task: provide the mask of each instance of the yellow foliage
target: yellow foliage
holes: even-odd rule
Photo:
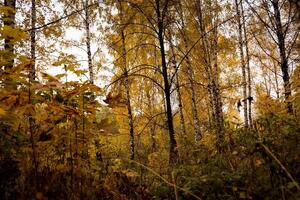
[[[0,116],[4,116],[6,113],[6,111],[2,108],[0,106]]]
[[[2,26],[0,29],[0,33],[1,37],[0,37],[1,39],[10,38],[13,43],[19,42],[27,38],[28,36],[25,32],[20,29],[11,27],[12,26]]]
[[[158,154],[154,152],[154,153],[149,154],[148,157],[149,166],[151,167],[155,167],[159,166],[159,163]]]
[[[255,108],[259,114],[263,115],[268,114],[282,113],[286,113],[286,109],[285,109],[284,105],[279,99],[275,99],[271,97],[268,95],[258,95],[256,103],[254,104]]]

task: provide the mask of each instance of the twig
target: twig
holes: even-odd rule
[[[74,15],[77,14],[78,14],[87,8],[81,8],[83,9],[76,10],[72,12],[71,13],[61,17],[53,21],[47,23],[40,26],[38,26],[34,28],[32,28],[25,30],[25,32],[29,32],[33,30],[37,30],[48,27],[50,25],[55,24]],[[98,5],[98,3],[94,3],[87,6],[89,8],[93,6]]]
[[[261,143],[260,144],[265,150],[279,165],[284,171],[294,184],[299,191],[300,191],[300,189],[299,185],[289,172],[286,168],[280,161],[270,150],[268,147]]]
[[[175,200],[178,200],[178,194],[176,186],[175,188],[176,183],[174,175],[174,173],[172,170],[172,178],[174,186]]]
[[[183,188],[178,186],[175,184],[170,182],[155,171],[147,166],[134,160],[124,159],[125,160],[129,162],[135,163],[136,164],[146,169],[158,177],[162,180],[167,184],[171,186],[188,194],[199,200],[200,200],[202,199],[193,193]]]

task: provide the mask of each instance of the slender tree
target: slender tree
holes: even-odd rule
[[[199,117],[197,106],[197,102],[195,88],[195,83],[194,85],[195,80],[195,76],[192,64],[190,60],[190,57],[187,55],[185,59],[187,64],[187,71],[189,83],[189,88],[191,93],[192,107],[192,111],[194,124],[195,132],[195,141],[197,142],[201,140],[202,136]],[[181,34],[180,36],[182,37],[184,45],[184,51],[187,52],[188,50],[188,46],[189,42],[187,36],[186,26],[184,17],[183,16],[183,12],[181,3],[179,1],[178,6],[178,10],[180,18],[181,28]]]
[[[244,44],[246,56],[246,70],[248,90],[247,103],[248,101],[248,114],[249,126],[252,127],[252,103],[253,99],[252,94],[252,83],[251,76],[250,61],[249,44],[247,31],[246,26],[246,19],[244,10],[243,1],[241,0],[240,5],[241,9],[241,13],[244,39]]]
[[[274,10],[275,26],[275,30],[277,38],[277,42],[280,55],[280,65],[282,73],[282,76],[284,84],[284,92],[285,98],[287,102],[287,107],[289,112],[292,113],[292,105],[289,98],[291,95],[291,91],[290,78],[289,71],[288,58],[286,54],[286,47],[284,30],[282,25],[280,8],[279,7],[279,1],[277,0],[271,0],[272,5]]]
[[[8,10],[3,16],[3,25],[6,26],[7,26],[13,29],[15,26],[15,18],[16,4],[16,0],[4,0],[4,7],[5,5],[8,9]],[[4,39],[4,49],[7,53],[7,56],[5,64],[4,63],[5,70],[11,69],[13,67],[14,63],[14,45],[13,38],[9,36]]]
[[[84,22],[86,34],[85,35],[86,48],[88,63],[89,75],[90,83],[94,84],[94,71],[92,62],[91,45],[91,41],[90,24],[90,19],[89,4],[89,0],[85,0],[82,2],[84,6]]]
[[[159,43],[161,60],[162,76],[163,76],[164,88],[165,101],[167,118],[167,122],[169,134],[170,141],[169,154],[169,162],[172,164],[176,163],[178,158],[177,143],[175,137],[175,133],[173,121],[173,115],[171,103],[171,84],[169,80],[169,75],[167,63],[166,61],[165,42],[166,21],[166,17],[165,17],[168,11],[169,7],[170,0],[165,0],[163,1],[159,0],[155,0],[155,8],[157,27],[157,36]]]
[[[247,4],[258,20],[263,28],[265,35],[266,36],[271,39],[271,41],[277,49],[279,56],[274,53],[269,53],[274,51],[270,49],[265,45],[263,45],[265,41],[260,41],[258,38],[257,33],[252,33],[258,45],[261,49],[270,59],[275,60],[279,65],[281,69],[282,78],[283,82],[284,97],[287,105],[287,109],[289,113],[293,113],[292,104],[290,97],[292,94],[290,77],[290,73],[292,72],[289,62],[292,57],[292,53],[296,45],[299,32],[299,29],[294,30],[293,26],[296,22],[297,16],[297,12],[295,12],[295,8],[288,2],[282,2],[278,0],[258,1],[259,7],[261,9],[256,9],[257,4],[254,4],[257,2],[249,2],[249,0],[245,0]],[[284,20],[282,19],[284,14]]]
[[[235,5],[236,13],[238,28],[238,42],[240,57],[241,62],[242,78],[242,83],[243,87],[242,88],[243,92],[243,96],[242,103],[243,101],[244,119],[245,126],[247,129],[249,125],[248,114],[248,104],[247,85],[246,64],[249,64],[245,62],[244,50],[243,31],[243,27],[241,19],[242,17],[241,18],[240,4],[242,3],[237,1],[239,0],[235,0]]]
[[[36,67],[35,69],[36,63],[36,30],[35,30],[37,18],[36,17],[36,2],[37,1],[33,0],[31,2],[31,30],[30,34],[31,44],[30,42],[31,48],[31,63],[30,78],[31,80],[29,81],[33,81],[35,79],[36,75]]]
[[[195,2],[195,3],[200,35],[202,46],[204,65],[205,70],[208,81],[208,93],[209,93],[212,110],[213,119],[218,139],[217,142],[218,149],[221,151],[220,145],[223,141],[224,137],[224,127],[222,105],[219,82],[219,73],[220,75],[218,64],[218,19],[218,11],[213,11],[212,6],[213,6],[213,2],[208,1],[208,12],[210,12],[207,16],[209,20],[209,24],[213,27],[212,34],[208,35],[204,18],[203,5],[203,1],[199,0]],[[214,5],[217,6],[217,2],[214,1]]]
[[[183,111],[183,105],[182,96],[181,92],[180,87],[179,73],[176,73],[175,78],[175,86],[177,94],[178,106],[180,118],[180,124],[181,130],[183,135],[186,136],[186,132],[185,121]],[[175,51],[174,47],[175,48],[172,40],[170,30],[168,33],[169,38],[168,38],[170,46],[171,52],[171,63],[173,66],[174,70],[178,69],[177,68],[176,55]]]
[[[125,33],[126,25],[125,25],[121,27],[120,28],[121,42],[122,42],[121,46],[122,50],[121,51],[122,63],[122,67],[124,72],[125,84],[126,101],[128,116],[129,131],[130,141],[130,159],[134,159],[135,155],[135,147],[133,118],[132,108],[131,104],[130,87],[128,72],[127,61],[127,57],[126,42]],[[122,3],[120,0],[118,1],[119,5],[119,16],[120,20],[123,20],[124,18],[124,13]]]

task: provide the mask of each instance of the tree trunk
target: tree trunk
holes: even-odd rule
[[[180,119],[180,125],[183,136],[186,137],[186,132],[185,121],[183,113],[183,109],[182,98],[180,89],[180,85],[178,71],[175,75],[175,84],[177,95],[178,104]],[[169,41],[171,52],[171,62],[175,71],[176,71],[176,57],[174,49],[174,46],[172,40],[170,30],[169,33]]]
[[[178,103],[180,118],[180,124],[182,132],[182,134],[183,134],[185,138],[186,136],[186,132],[185,121],[183,111],[183,105],[181,93],[180,89],[179,78],[178,74],[177,73],[175,78],[176,78],[175,82],[176,80],[175,86],[176,84],[176,90],[178,99]]]
[[[243,43],[243,31],[242,27],[240,10],[238,0],[235,0],[235,5],[237,18],[238,26],[238,42],[240,54],[241,63],[242,77],[243,92],[243,96],[242,103],[243,101],[244,119],[245,127],[248,128],[249,124],[248,118],[248,114],[247,91],[246,71],[246,67],[244,54]]]
[[[85,8],[85,21],[86,37],[87,56],[88,60],[88,66],[90,79],[90,83],[93,84],[94,84],[94,74],[92,62],[91,49],[91,45],[90,28],[90,23],[88,7],[88,0],[85,0],[84,4]]]
[[[278,77],[277,66],[278,68],[277,64],[278,63],[274,64],[273,63],[274,71],[275,86],[276,96],[278,100],[280,97],[280,90],[278,81]]]
[[[213,34],[213,41],[212,39],[213,44],[211,45],[212,51],[212,57],[211,61],[213,62],[213,70],[211,74],[212,74],[212,85],[213,95],[215,103],[215,115],[217,135],[219,143],[220,145],[223,141],[224,137],[224,124],[223,113],[222,106],[223,108],[222,101],[220,91],[219,80],[219,76],[218,55],[218,23],[219,17],[216,13],[213,17],[214,19],[212,23],[213,27],[214,27]],[[221,150],[220,146],[218,146],[219,150]]]
[[[251,128],[253,123],[252,118],[252,103],[253,99],[252,94],[252,86],[251,75],[250,64],[250,60],[249,49],[247,32],[246,27],[245,13],[244,12],[243,4],[242,0],[241,0],[240,7],[241,5],[242,23],[244,35],[244,42],[246,54],[246,68],[247,72],[248,90],[248,98],[247,96],[248,104],[248,115],[249,125]]]
[[[30,34],[31,42],[31,63],[30,76],[30,81],[31,81],[35,80],[36,74],[35,64],[36,60],[36,29],[35,31],[36,23],[36,2],[37,1],[33,0],[31,2],[31,30]]]
[[[198,21],[199,23],[199,27],[201,36],[201,40],[203,49],[203,56],[208,82],[208,89],[212,111],[212,119],[213,117],[217,136],[217,146],[219,151],[221,151],[221,144],[223,143],[224,137],[223,119],[222,102],[220,93],[218,75],[219,77],[218,63],[217,56],[218,58],[217,50],[217,46],[218,34],[217,30],[218,16],[211,16],[211,21],[210,19],[211,26],[215,27],[213,31],[213,35],[211,40],[209,40],[206,30],[203,17],[202,5],[202,1],[198,0],[196,3]],[[211,5],[211,1],[209,1],[210,6],[209,10],[212,11]],[[214,23],[213,21],[212,17],[215,17]],[[209,41],[212,41],[211,46]],[[211,47],[209,50],[209,45]]]
[[[149,89],[147,92],[148,106],[148,107],[150,114],[151,117],[154,116],[153,110],[155,110],[154,107],[155,94],[154,89],[155,91],[155,86],[153,82],[152,84],[152,88],[153,90],[151,94]],[[151,152],[155,152],[156,148],[156,141],[155,137],[156,125],[156,119],[154,118],[153,117],[152,122],[150,129],[151,148]]]
[[[280,56],[280,63],[282,74],[284,85],[284,91],[285,99],[287,103],[287,108],[289,113],[293,113],[292,104],[289,98],[291,95],[291,89],[289,72],[288,59],[286,55],[285,36],[283,30],[281,19],[281,14],[280,12],[278,0],[272,0],[271,2],[273,6],[275,18],[276,33],[278,41],[278,45]]]
[[[135,151],[134,132],[133,119],[131,103],[130,89],[130,85],[128,77],[127,62],[127,54],[125,36],[124,29],[123,27],[121,31],[122,47],[122,64],[124,69],[125,83],[126,101],[128,116],[128,122],[130,130],[129,129],[130,141],[130,159],[132,159],[133,160],[135,156]],[[122,4],[119,0],[120,10],[120,20],[124,19],[123,18],[123,13]]]
[[[196,95],[194,87],[194,72],[189,62],[188,67],[188,77],[190,84],[191,97],[192,103],[192,111],[194,124],[195,132],[195,141],[198,142],[202,139],[202,136],[200,126],[200,122],[198,114],[196,99]]]
[[[175,137],[175,133],[173,123],[173,117],[171,103],[171,96],[168,72],[165,53],[164,40],[164,25],[162,19],[160,8],[160,1],[156,0],[156,11],[158,22],[158,36],[160,48],[161,58],[162,72],[164,83],[164,90],[166,105],[167,122],[169,134],[170,141],[169,158],[169,163],[172,164],[176,163],[178,159],[177,144]]]
[[[9,36],[4,39],[4,50],[8,53],[5,64],[4,63],[5,70],[8,70],[12,68],[14,64],[14,47],[13,38],[12,38]],[[4,26],[8,26],[12,28],[16,27],[15,26],[15,14],[16,4],[16,0],[4,0],[4,6],[11,8],[14,11],[8,11],[8,13],[3,16],[3,22]]]
[[[32,29],[30,33],[31,43],[31,61],[29,75],[29,86],[28,91],[29,93],[28,98],[29,104],[32,104],[32,98],[31,85],[34,80],[35,80],[36,72],[35,68],[36,54],[36,37],[35,39],[36,33],[35,29],[36,23],[36,4],[35,0],[32,0],[31,3],[32,3],[31,8],[31,29]],[[29,118],[29,123],[30,139],[33,156],[33,161],[35,174],[36,184],[38,184],[38,167],[37,154],[35,146],[34,135],[34,130],[35,122],[30,113]]]
[[[202,135],[201,130],[199,117],[197,107],[196,95],[194,87],[194,73],[193,69],[189,56],[186,56],[186,60],[188,69],[187,74],[188,72],[188,78],[190,85],[191,96],[192,104],[192,111],[194,124],[195,132],[195,141],[198,142],[202,139]],[[186,36],[187,34],[185,28],[185,23],[183,15],[182,6],[180,2],[179,3],[179,14],[181,22],[182,28],[182,36],[185,48],[184,50],[187,52],[188,50],[188,39]]]

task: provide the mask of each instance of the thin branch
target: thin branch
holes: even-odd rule
[[[86,8],[81,8],[83,9],[76,10],[67,15],[61,17],[53,21],[47,23],[40,26],[39,26],[25,30],[25,32],[29,32],[33,30],[38,30],[43,28],[47,28],[49,26],[57,23],[74,15],[79,14],[80,14],[80,12],[84,11]],[[96,5],[98,5],[98,3],[94,3],[87,6],[87,9],[88,8],[92,7]]]
[[[182,59],[180,61],[175,69],[175,70],[171,78],[170,83],[171,85],[173,82],[173,80],[176,74],[179,69],[179,68],[183,62],[191,52],[204,36],[205,36],[209,33],[213,31],[214,31],[214,29],[234,19],[235,19],[236,15],[233,16],[223,21],[216,25],[206,32],[199,37],[196,41],[189,49],[184,55]]]
[[[282,169],[284,171],[294,184],[298,190],[299,191],[300,191],[300,187],[296,180],[295,180],[286,168],[280,161],[271,151],[269,148],[262,143],[259,143],[265,150],[279,165]]]
[[[131,162],[137,164],[137,165],[142,167],[146,169],[158,177],[167,184],[173,187],[176,187],[177,189],[182,191],[192,196],[196,199],[200,200],[202,199],[193,193],[185,189],[174,184],[170,182],[166,179],[163,177],[158,173],[149,167],[143,164],[133,160],[125,159],[123,159],[129,162]]]

